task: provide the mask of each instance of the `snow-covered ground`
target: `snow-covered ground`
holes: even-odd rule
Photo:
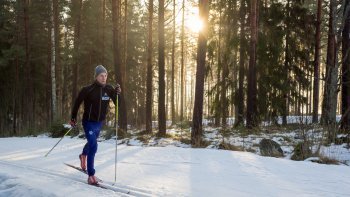
[[[283,159],[264,157],[251,153],[211,149],[199,149],[185,148],[173,146],[157,147],[131,146],[124,144],[118,146],[117,179],[117,187],[124,191],[131,191],[130,196],[308,196],[350,196],[350,167],[338,165],[325,165],[304,161],[299,162]],[[85,139],[65,138],[48,157],[44,157],[45,153],[56,143],[58,139],[43,137],[28,137],[24,138],[0,138],[0,196],[103,196],[120,196],[125,194],[99,188],[85,184],[87,176],[64,165],[63,162],[79,165],[78,155],[81,151],[85,143]],[[107,182],[113,183],[114,179],[114,145],[113,140],[99,142],[99,148],[95,162],[98,177]]]
[[[295,116],[290,115],[292,116],[287,116],[287,124],[291,124],[295,123],[302,124],[311,124],[312,122],[312,116],[305,115],[301,116],[299,116],[293,115]],[[226,119],[226,124],[230,126],[234,125],[235,121],[235,119],[234,117],[230,117]],[[214,123],[214,120],[212,119],[203,119],[203,126],[209,126],[209,125]],[[270,121],[264,121],[260,124],[263,126],[267,126],[272,124],[272,120]],[[282,124],[282,116],[278,116],[276,119],[276,121],[278,124]],[[336,117],[336,121],[339,122],[341,119],[341,115],[337,115]],[[153,124],[154,127],[157,127],[158,123],[157,121],[154,121]],[[167,125],[171,125],[171,121],[167,121]],[[321,116],[319,114],[318,118],[320,121]]]
[[[283,129],[279,127],[271,130],[267,127],[255,134],[248,134],[241,131],[230,129],[228,133],[222,133],[222,128],[206,127],[204,129],[204,139],[208,144],[205,148],[212,149],[221,149],[222,142],[232,145],[234,150],[238,150],[250,152],[260,155],[259,143],[263,138],[273,140],[279,144],[284,154],[284,159],[290,159],[293,153],[295,145],[305,140],[306,137],[310,144],[312,153],[316,153],[319,147],[320,149],[318,156],[338,161],[341,164],[350,166],[350,152],[349,145],[345,143],[341,144],[335,144],[325,145],[327,133],[321,128],[305,129],[295,128],[291,130]],[[167,129],[167,134],[170,136],[166,138],[157,138],[154,134],[150,135],[140,134],[140,130],[132,130],[128,131],[131,135],[131,137],[121,140],[120,143],[124,143],[131,146],[158,147],[164,147],[169,146],[174,147],[191,148],[190,141],[191,136],[190,129],[181,129],[175,127],[171,129]],[[343,134],[337,134],[338,138],[342,137],[347,139],[347,135]],[[114,139],[113,139],[104,142],[114,143]],[[105,141],[102,133],[101,141]]]
[[[269,139],[273,140],[278,143],[281,147],[284,153],[286,159],[289,159],[293,153],[294,147],[298,142],[302,142],[304,139],[303,135],[304,135],[301,131],[296,130],[292,131],[278,131],[280,132],[272,131],[263,131],[259,134],[255,134],[243,135],[237,132],[230,133],[229,135],[224,137],[225,142],[240,148],[240,149],[258,154],[260,155],[259,144],[262,139]],[[305,135],[311,143],[312,147],[311,147],[313,154],[317,149],[320,144],[320,154],[325,157],[336,160],[343,164],[350,165],[350,151],[348,146],[346,143],[342,144],[338,144],[324,145],[323,142],[325,142],[326,136],[326,132],[322,132],[322,130],[314,129],[309,130],[305,131]],[[218,148],[218,146],[223,140],[223,136],[217,128],[209,128],[211,127],[205,129],[205,139],[211,142],[210,148]],[[338,137],[344,137],[347,135],[339,134]]]

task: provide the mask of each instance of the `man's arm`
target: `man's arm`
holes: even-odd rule
[[[110,85],[107,86],[107,91],[108,89],[107,93],[111,98],[114,104],[116,104],[116,99],[118,94],[119,95],[121,91],[119,84],[117,84],[116,88],[114,88]],[[118,96],[118,103],[120,103],[120,96]]]
[[[72,107],[71,118],[72,120],[76,120],[77,115],[79,108],[80,105],[84,99],[86,95],[86,88],[81,88],[83,89],[79,92],[78,96],[75,101],[73,108]]]

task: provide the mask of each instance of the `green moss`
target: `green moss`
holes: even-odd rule
[[[310,148],[309,143],[305,142],[299,142],[294,148],[293,154],[291,158],[293,160],[300,161],[304,160],[312,155],[312,152]]]

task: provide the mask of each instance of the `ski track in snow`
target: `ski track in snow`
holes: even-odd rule
[[[58,172],[46,170],[30,166],[28,166],[21,164],[16,164],[8,162],[0,161],[0,166],[3,166],[3,168],[8,167],[16,168],[17,170],[20,169],[31,172],[35,172],[34,176],[39,175],[41,178],[40,174],[49,177],[54,178],[52,179],[57,180],[57,178],[61,178],[66,179],[67,182],[70,182],[77,183],[75,182],[82,183],[84,187],[86,184],[85,177],[79,176],[70,176],[66,174]],[[119,184],[111,185],[114,183],[107,184],[103,182],[101,185],[106,188],[115,192],[119,195],[124,196],[137,196],[144,197],[151,196],[152,193],[146,190],[135,188],[128,186],[122,186]],[[32,181],[32,178],[30,178],[30,181]],[[42,196],[47,196],[47,194],[46,194]],[[92,187],[96,187],[94,186],[89,186]]]
[[[63,162],[79,166],[78,156],[85,144],[85,140],[65,138],[48,157],[44,157],[45,153],[56,143],[58,139],[44,138],[0,138],[0,196],[36,196],[155,196],[294,196],[350,196],[350,167],[344,166],[324,165],[307,162],[298,162],[282,159],[263,157],[250,153],[208,149],[196,149],[172,147],[142,147],[122,145],[118,147],[117,182],[114,191],[86,185],[87,176],[80,172],[64,165]],[[95,160],[96,175],[108,184],[113,184],[114,176],[114,148],[115,144],[100,142]],[[130,190],[130,194],[124,193]]]
[[[31,196],[44,197],[57,196],[49,192],[45,192],[40,189],[31,188],[30,186],[27,186],[18,182],[18,178],[14,177],[11,177],[5,174],[0,174],[0,196]]]

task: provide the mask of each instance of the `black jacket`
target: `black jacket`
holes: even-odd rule
[[[94,83],[88,86],[83,87],[75,101],[72,111],[71,118],[76,120],[77,114],[80,105],[84,100],[84,109],[83,120],[92,121],[101,121],[105,120],[106,114],[110,99],[115,103],[117,94],[116,90],[112,86],[107,84],[104,86],[95,81]]]

